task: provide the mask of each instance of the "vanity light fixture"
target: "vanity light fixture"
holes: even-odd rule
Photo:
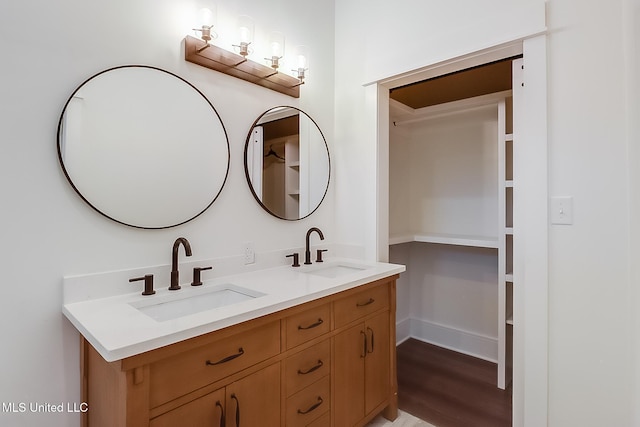
[[[246,58],[251,52],[249,48],[250,44],[253,42],[254,32],[254,26],[253,19],[246,15],[242,15],[238,17],[238,24],[237,29],[238,33],[239,45],[233,45],[237,50],[240,55]]]
[[[238,23],[241,34],[240,45],[234,45],[238,50],[240,54],[230,51],[209,43],[210,39],[217,35],[211,31],[213,23],[202,24],[201,29],[195,29],[202,34],[200,39],[190,36],[185,37],[185,60],[219,72],[259,85],[299,99],[299,87],[304,80],[279,72],[280,61],[284,55],[284,36],[280,33],[272,33],[269,44],[271,57],[266,59],[270,62],[270,66],[261,64],[246,58],[251,52],[249,46],[254,42],[248,38],[253,35],[253,21],[249,22],[243,18],[245,25],[241,25],[240,18]]]

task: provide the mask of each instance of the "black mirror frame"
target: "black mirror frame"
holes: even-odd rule
[[[313,214],[322,204],[328,192],[331,180],[331,158],[327,142],[323,132],[313,118],[304,111],[296,107],[285,105],[278,106],[275,106],[264,112],[254,121],[250,128],[245,142],[244,155],[244,163],[245,175],[248,186],[254,198],[263,209],[271,215],[277,218],[288,221],[296,221],[304,219]],[[327,154],[328,164],[328,177],[324,193],[321,199],[315,207],[305,216],[297,218],[284,218],[272,212],[260,199],[254,189],[251,181],[247,162],[248,148],[252,133],[253,130],[260,120],[269,112],[279,108],[288,108],[296,110],[306,116],[316,127],[322,136]]]
[[[197,88],[192,84],[183,78],[171,72],[157,67],[145,65],[122,65],[106,69],[95,74],[83,81],[71,94],[65,103],[61,113],[57,128],[56,141],[57,139],[57,151],[59,163],[66,178],[71,186],[84,202],[101,215],[117,223],[127,226],[140,229],[166,229],[176,227],[184,224],[195,219],[207,210],[217,199],[220,195],[225,185],[228,178],[230,166],[230,147],[228,134],[221,117],[213,105],[205,95]],[[64,164],[61,148],[60,134],[63,124],[64,115],[69,104],[75,95],[86,83],[99,76],[108,72],[123,68],[143,68],[150,69],[165,73],[182,81],[196,91],[205,100],[217,117],[224,133],[227,147],[227,169],[222,183],[218,192],[207,206],[193,216],[179,223],[158,227],[152,227],[130,224],[115,218],[101,211],[95,206],[81,193],[73,182]]]

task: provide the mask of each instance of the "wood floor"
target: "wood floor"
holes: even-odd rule
[[[409,339],[397,347],[397,355],[399,395],[399,408],[439,427],[496,427],[511,426],[511,389],[501,390],[496,387],[496,364],[448,350],[413,339]]]

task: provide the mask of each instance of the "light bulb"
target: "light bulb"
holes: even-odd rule
[[[298,68],[305,69],[307,68],[307,60],[306,56],[302,55],[303,54],[298,54],[297,57],[297,64]]]
[[[307,69],[308,67],[308,58],[305,46],[298,46],[296,50],[296,63],[298,68]]]
[[[295,55],[296,62],[296,69],[292,70],[296,73],[296,77],[302,82],[305,78],[305,72],[309,69],[307,50],[305,46],[296,46],[296,57]]]
[[[284,35],[279,32],[272,32],[270,38],[269,44],[272,57],[276,57],[281,58],[284,56]]]
[[[253,21],[251,17],[244,15],[238,16],[238,34],[240,43],[245,43],[249,44],[253,41],[254,25]]]

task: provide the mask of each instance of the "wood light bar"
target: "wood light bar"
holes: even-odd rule
[[[299,99],[299,87],[302,83],[299,79],[279,72],[268,66],[257,63],[244,57],[211,44],[207,48],[204,41],[188,35],[185,39],[185,60],[202,66],[270,89]]]

